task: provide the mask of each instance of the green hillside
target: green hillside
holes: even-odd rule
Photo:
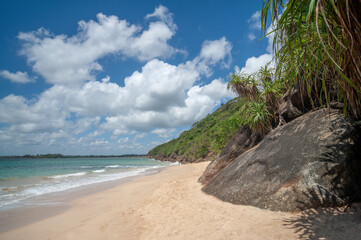
[[[149,151],[148,155],[154,157],[162,157],[179,156],[186,159],[190,162],[196,161],[200,158],[209,158],[215,156],[220,153],[234,134],[240,127],[242,124],[240,109],[244,103],[244,99],[236,98],[223,105],[213,113],[209,115],[201,121],[194,123],[190,130],[182,132],[179,137],[168,142],[160,145]]]

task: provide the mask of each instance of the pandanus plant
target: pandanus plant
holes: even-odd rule
[[[279,104],[279,100],[284,91],[284,87],[282,87],[282,82],[274,78],[274,69],[266,65],[257,72],[253,74],[248,74],[244,72],[233,74],[227,88],[231,89],[239,95],[239,97],[244,98],[246,101],[240,111],[243,117],[244,123],[249,125],[254,130],[258,132],[262,136],[269,132],[269,131],[277,122],[277,112]]]
[[[270,20],[273,27],[273,46],[275,55],[276,71],[276,76],[286,79],[290,88],[297,88],[305,99],[311,107],[329,106],[332,101],[342,102],[344,106],[344,112],[356,118],[361,118],[361,0],[355,0],[264,0],[262,11],[262,28],[266,33]]]
[[[255,79],[254,74],[248,74],[244,72],[239,72],[241,73],[232,74],[231,79],[227,86],[228,89],[232,89],[235,92],[242,98],[248,99],[251,100],[255,100],[259,94],[259,91],[257,87],[257,83]]]

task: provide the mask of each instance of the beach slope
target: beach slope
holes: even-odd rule
[[[298,229],[291,223],[292,219],[298,219],[303,215],[262,210],[254,207],[230,204],[219,200],[202,192],[201,187],[197,180],[207,166],[208,162],[183,165],[171,167],[155,175],[141,177],[111,189],[77,199],[71,202],[71,208],[55,216],[0,234],[0,239],[128,239],[241,239],[296,239],[306,231]]]

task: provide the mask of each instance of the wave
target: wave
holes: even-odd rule
[[[10,188],[3,188],[5,191],[0,194],[0,207],[7,205],[16,203],[34,196],[39,196],[45,194],[63,191],[92,184],[116,180],[128,177],[136,176],[143,172],[149,168],[145,168],[124,172],[107,174],[105,173],[99,175],[94,175],[90,174],[86,175],[86,172],[82,172],[71,174],[59,175],[43,178],[43,183],[41,184],[32,185],[31,187],[23,189],[16,189],[19,191],[11,191],[5,192],[6,190],[10,190]],[[71,177],[77,177],[79,176],[83,176],[85,177],[78,178],[74,181]],[[100,170],[94,170],[100,173],[104,171],[105,172],[105,168]],[[61,179],[61,181],[51,181],[51,178],[59,180]]]
[[[71,177],[82,176],[86,174],[86,172],[79,172],[77,173],[69,174],[59,175],[51,176],[50,178],[56,179],[63,178]]]
[[[4,187],[0,188],[0,207],[22,201],[31,197],[51,193],[63,191],[92,184],[116,180],[124,178],[136,176],[148,170],[173,165],[178,163],[166,164],[160,163],[152,166],[136,166],[108,165],[104,167],[98,166],[91,166],[84,164],[81,168],[94,168],[92,169],[85,170],[74,173],[41,177],[39,181],[33,182],[29,185],[24,185],[16,187]],[[113,169],[110,171],[106,170],[108,169]]]
[[[93,166],[80,166],[80,168],[84,169],[93,168]]]
[[[118,168],[121,166],[119,165],[109,165],[104,167],[108,168]]]

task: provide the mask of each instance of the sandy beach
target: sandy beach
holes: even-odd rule
[[[134,239],[311,239],[355,239],[361,234],[360,215],[355,213],[344,213],[339,210],[311,210],[296,214],[268,211],[249,206],[233,205],[219,200],[202,192],[201,187],[197,180],[209,162],[204,163],[192,164],[170,167],[165,170],[153,175],[141,177],[107,190],[73,200],[69,203],[70,207],[52,217],[36,221],[0,234],[0,239]]]

